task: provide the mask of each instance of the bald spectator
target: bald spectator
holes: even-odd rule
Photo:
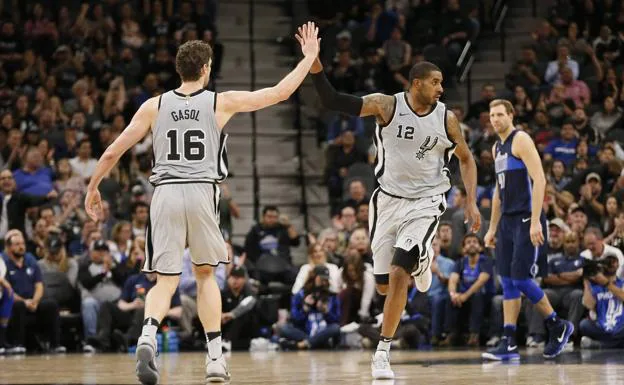
[[[584,245],[586,249],[581,253],[581,257],[592,260],[601,260],[609,256],[612,256],[617,258],[619,262],[619,267],[616,275],[622,279],[624,276],[624,255],[621,250],[605,243],[603,237],[602,231],[596,227],[588,227],[584,234]]]
[[[370,201],[369,200],[366,187],[362,181],[358,179],[353,179],[349,184],[349,198],[345,201],[344,206],[348,206],[356,208],[362,203]]]

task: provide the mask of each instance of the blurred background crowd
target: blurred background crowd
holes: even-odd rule
[[[222,58],[227,48],[218,42],[215,27],[217,0],[107,0],[99,2],[2,2],[0,38],[0,238],[3,250],[0,266],[0,353],[87,351],[128,351],[136,342],[142,326],[144,297],[157,277],[141,273],[152,188],[148,181],[153,160],[149,136],[127,153],[101,184],[105,218],[97,224],[86,217],[83,206],[85,187],[103,150],[118,136],[142,102],[179,84],[174,63],[176,48],[186,40],[201,39],[211,44],[215,52],[210,89],[218,83]],[[505,78],[505,89],[483,84],[480,99],[469,105],[452,104],[478,165],[478,203],[486,232],[495,178],[491,149],[496,139],[488,115],[488,103],[495,97],[509,98],[516,108],[515,126],[531,134],[540,150],[548,182],[544,208],[549,221],[549,271],[539,280],[556,309],[577,325],[574,343],[586,347],[624,345],[624,294],[606,289],[608,281],[622,286],[624,275],[624,184],[622,139],[624,135],[624,2],[609,0],[556,0],[532,36],[532,43],[522,47]],[[222,185],[221,224],[233,263],[215,268],[223,299],[222,331],[227,349],[297,349],[376,346],[384,298],[375,293],[368,225],[370,196],[376,187],[372,170],[375,154],[372,137],[375,121],[319,111],[318,140],[326,155],[324,183],[329,197],[327,229],[298,229],[274,206],[266,206],[241,245],[231,242],[229,235],[240,209],[226,184]],[[446,89],[456,88],[455,66],[468,42],[478,43],[481,32],[492,25],[479,16],[484,4],[468,0],[357,0],[341,1],[310,0],[307,5],[323,36],[321,57],[331,83],[340,91],[360,95],[376,92],[391,94],[406,90],[409,67],[426,59],[443,68]],[[482,246],[482,234],[469,234],[462,218],[467,193],[457,182],[448,195],[449,205],[434,240],[433,287],[425,294],[411,287],[402,321],[393,344],[398,348],[495,344],[502,329],[502,298],[494,265],[494,254]],[[162,341],[180,339],[168,349],[203,349],[201,326],[197,318],[192,266],[187,250],[181,282],[162,330]],[[528,302],[523,305],[522,339],[530,348],[543,345],[546,329]],[[307,261],[294,261],[290,250],[304,243],[308,247]]]

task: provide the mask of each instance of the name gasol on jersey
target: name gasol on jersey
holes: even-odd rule
[[[171,115],[172,119],[176,122],[180,120],[194,120],[199,122],[198,116],[199,118],[200,111],[196,109],[184,109],[186,110],[171,111]]]

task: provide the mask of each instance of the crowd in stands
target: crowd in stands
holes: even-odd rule
[[[82,204],[86,185],[102,152],[118,135],[144,100],[178,85],[173,60],[178,45],[190,39],[203,39],[214,47],[212,88],[218,80],[223,48],[215,39],[215,0],[105,1],[64,6],[42,2],[4,2],[0,33],[0,241],[4,250],[0,259],[0,354],[33,352],[98,351],[128,351],[136,342],[142,326],[144,299],[157,277],[140,272],[145,254],[145,232],[149,222],[151,143],[149,136],[127,153],[101,184],[105,218],[97,224],[86,217]],[[450,106],[460,120],[478,165],[478,201],[486,231],[495,177],[491,147],[496,139],[488,115],[488,103],[497,96],[511,99],[516,109],[515,124],[532,135],[542,156],[548,181],[544,208],[549,220],[548,274],[539,280],[554,307],[576,325],[575,342],[585,347],[624,345],[624,236],[623,109],[624,8],[611,1],[560,2],[551,9],[506,76],[506,90],[484,84],[481,99],[469,106]],[[325,179],[330,199],[329,227],[303,235],[276,206],[264,206],[259,222],[250,229],[243,244],[232,244],[232,224],[241,212],[226,184],[221,186],[221,225],[232,263],[214,268],[222,295],[222,323],[224,346],[231,350],[280,348],[290,350],[332,347],[374,347],[379,339],[383,298],[375,292],[368,224],[370,196],[376,186],[371,167],[375,157],[370,120],[322,113],[325,123],[320,134],[327,156]],[[477,39],[482,28],[476,1],[337,1],[313,0],[307,4],[323,35],[322,59],[331,82],[339,91],[357,94],[401,92],[406,89],[409,66],[426,59],[437,63],[445,73],[445,87],[454,87],[452,68],[466,41]],[[418,348],[429,343],[441,346],[495,344],[502,330],[502,297],[492,253],[482,245],[482,234],[469,233],[463,221],[466,191],[458,184],[448,194],[448,207],[434,239],[433,285],[427,294],[409,287],[408,300],[393,346],[399,348]],[[187,249],[179,287],[163,325],[179,334],[182,349],[204,349],[190,255]],[[546,338],[543,321],[528,303],[522,303],[526,346],[540,346]],[[291,248],[308,244],[307,262],[300,266],[293,259]]]

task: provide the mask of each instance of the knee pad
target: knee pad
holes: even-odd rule
[[[511,278],[507,277],[501,277],[501,281],[503,292],[503,300],[511,300],[520,298],[521,294],[520,290],[515,285]]]
[[[513,282],[518,289],[534,304],[538,303],[544,296],[544,293],[540,287],[531,279],[521,279],[523,280],[514,279]]]
[[[420,256],[419,247],[415,246],[408,251],[401,248],[396,248],[391,264],[397,266],[402,267],[410,275],[418,265]]]

